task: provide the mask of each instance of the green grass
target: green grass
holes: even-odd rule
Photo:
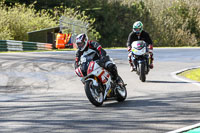
[[[183,76],[189,79],[194,80],[200,82],[200,68],[196,69],[194,69],[186,71],[183,72],[178,75]]]
[[[23,52],[40,52],[53,51],[75,51],[78,49],[74,49],[67,48],[63,49],[59,49],[47,50],[34,50],[20,51],[0,51],[0,53],[10,53]],[[102,48],[105,49],[123,49],[121,48],[126,49],[126,47],[125,47],[112,47],[108,48]]]
[[[200,133],[200,127],[196,128],[182,133]]]

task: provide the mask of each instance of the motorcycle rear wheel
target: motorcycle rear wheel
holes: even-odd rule
[[[126,99],[127,95],[127,91],[124,83],[121,77],[120,76],[118,77],[120,80],[121,83],[122,81],[122,85],[118,85],[118,87],[116,89],[116,95],[117,99],[115,99],[119,102],[122,102]]]
[[[85,91],[86,95],[89,100],[93,105],[97,106],[97,107],[102,105],[104,100],[103,92],[101,92],[95,88],[94,89],[92,80],[90,80],[86,82],[85,85]]]

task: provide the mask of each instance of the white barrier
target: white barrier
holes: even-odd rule
[[[52,44],[47,43],[31,42],[20,41],[10,40],[0,40],[0,51],[19,51],[34,50],[52,50]]]

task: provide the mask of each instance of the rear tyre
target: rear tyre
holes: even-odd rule
[[[127,91],[124,83],[121,77],[119,75],[118,79],[119,78],[121,84],[119,85],[117,85],[116,90],[116,95],[117,99],[115,99],[119,102],[121,102],[125,100],[127,96]]]
[[[94,81],[90,80],[86,82],[85,85],[85,92],[87,97],[92,104],[96,106],[101,106],[102,105],[104,100],[103,94],[104,93],[99,91],[101,90],[99,90],[93,86],[93,82]]]

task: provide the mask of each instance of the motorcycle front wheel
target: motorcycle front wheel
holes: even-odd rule
[[[145,71],[145,63],[143,61],[140,65],[139,63],[139,77],[142,82],[145,82],[146,78]]]
[[[85,85],[85,92],[87,97],[92,104],[96,106],[100,106],[102,105],[104,100],[103,93],[103,92],[98,89],[97,88],[93,86],[93,82],[94,81],[90,80],[86,82]]]

